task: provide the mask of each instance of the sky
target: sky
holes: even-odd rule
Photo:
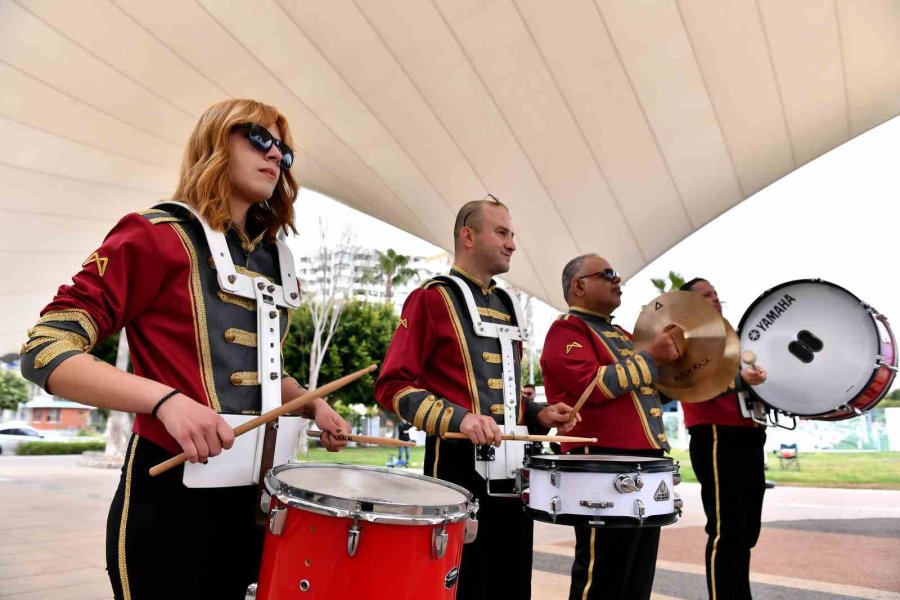
[[[736,329],[742,315],[757,297],[778,284],[797,279],[819,278],[843,287],[894,321],[894,335],[900,335],[900,287],[897,265],[900,229],[900,116],[868,132],[800,168],[742,202],[666,252],[625,283],[622,304],[615,313],[615,322],[632,331],[642,306],[658,295],[649,279],[665,277],[671,269],[688,279],[699,275],[709,280],[717,289],[725,316]],[[403,254],[428,256],[442,251],[438,247],[309,190],[300,191],[297,206],[300,237],[295,243],[300,252],[313,248],[320,238],[320,223],[324,223],[332,239],[346,227],[353,229],[358,245],[385,250],[388,246]],[[550,324],[559,312],[543,303],[535,309],[535,330],[539,348]]]

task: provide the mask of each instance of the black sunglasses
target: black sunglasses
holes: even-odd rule
[[[251,123],[247,123],[236,126],[239,128],[245,128],[247,131],[246,135],[248,140],[253,148],[264,154],[268,152],[273,145],[279,150],[282,156],[279,164],[282,170],[289,170],[293,164],[294,156],[293,150],[281,141],[277,139],[265,128],[257,124]]]
[[[574,279],[582,279],[594,277],[599,277],[607,281],[612,282],[620,276],[616,271],[611,268],[608,268],[601,271],[595,273],[579,276]]]
[[[470,208],[463,218],[462,225],[461,227],[467,227],[467,221],[470,216],[475,212],[479,205],[477,204]],[[487,201],[491,201],[494,203],[499,205],[502,204],[494,195],[489,193],[486,197],[481,200],[481,202]]]

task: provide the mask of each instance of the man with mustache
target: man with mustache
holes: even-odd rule
[[[551,405],[575,405],[584,393],[590,392],[579,414],[583,419],[572,430],[572,435],[598,438],[594,444],[562,443],[562,452],[572,454],[609,454],[659,457],[669,449],[662,417],[661,402],[656,390],[657,366],[677,359],[678,350],[668,333],[662,332],[653,339],[647,350],[635,353],[629,332],[611,323],[611,314],[621,303],[621,279],[605,259],[595,254],[586,254],[571,260],[562,272],[563,294],[570,308],[549,329],[541,359],[541,364],[548,401]],[[651,593],[660,531],[660,527],[609,528],[576,526],[576,551],[568,600],[631,600],[648,599]]]

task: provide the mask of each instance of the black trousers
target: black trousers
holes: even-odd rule
[[[531,596],[531,578],[533,535],[533,523],[525,514],[521,500],[517,498],[494,498],[487,495],[485,480],[474,469],[474,445],[466,440],[436,440],[432,435],[426,439],[425,474],[460,485],[475,495],[479,502],[477,538],[474,542],[464,545],[458,583],[457,600],[529,600]],[[512,492],[512,485],[501,486],[507,482],[492,482],[491,491]]]
[[[107,526],[107,566],[115,598],[137,600],[180,599],[243,600],[249,584],[257,580],[264,530],[255,523],[256,486],[204,489],[185,488],[182,483],[183,466],[155,477],[148,476],[149,468],[171,457],[167,451],[138,436],[133,436],[129,444],[121,479],[110,509]]]
[[[706,571],[709,596],[712,600],[750,599],[749,568],[751,551],[760,535],[762,506],[765,489],[764,456],[765,430],[761,428],[698,425],[690,428],[690,455],[693,469],[701,485],[702,500],[707,520]]]
[[[650,598],[655,571],[660,532],[660,527],[598,528],[575,526],[576,540],[575,559],[573,564],[569,600],[645,600]],[[611,454],[662,457],[663,451],[630,451],[607,448],[588,447],[571,450],[569,454]]]

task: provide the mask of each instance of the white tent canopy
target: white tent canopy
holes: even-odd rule
[[[580,252],[600,251],[627,277],[733,205],[821,154],[900,113],[900,3],[896,0],[728,0],[595,0],[359,0],[298,1],[0,0],[0,252],[7,267],[0,276],[0,354],[17,349],[39,310],[88,257],[117,218],[172,194],[183,145],[197,118],[209,105],[227,97],[251,97],[276,105],[290,118],[297,150],[300,183],[447,249],[452,246],[452,220],[459,205],[491,192],[512,208],[519,246],[508,280],[546,301],[562,306],[559,276],[563,263]]]

